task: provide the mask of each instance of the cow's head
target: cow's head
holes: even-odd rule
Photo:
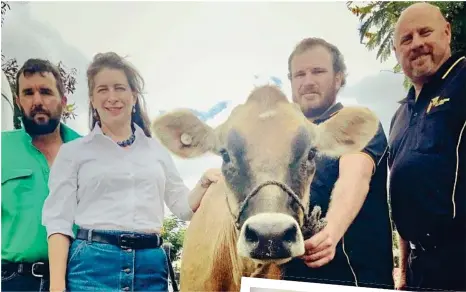
[[[309,188],[315,172],[315,155],[324,155],[338,157],[346,153],[360,151],[376,133],[379,120],[366,108],[347,107],[322,124],[316,125],[307,120],[297,105],[289,102],[286,97],[278,88],[271,86],[261,86],[252,92],[245,103],[236,107],[225,123],[214,129],[202,122],[190,111],[180,110],[165,114],[154,121],[151,127],[154,133],[166,147],[176,155],[185,158],[196,157],[210,151],[223,158],[222,169],[228,189],[226,197],[239,232],[237,247],[240,255],[259,261],[268,261],[285,262],[304,253],[304,245],[301,229],[309,203]]]

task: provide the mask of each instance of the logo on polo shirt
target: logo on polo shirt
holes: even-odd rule
[[[436,97],[431,99],[431,100],[427,109],[427,113],[429,113],[431,109],[442,105],[450,100],[450,98],[442,98],[439,96]]]

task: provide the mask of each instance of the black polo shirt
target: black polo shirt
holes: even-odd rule
[[[390,191],[392,206],[392,214],[398,231],[405,240],[421,242],[427,237],[432,238],[450,237],[454,234],[466,235],[465,221],[466,207],[466,178],[465,174],[466,162],[466,131],[465,127],[466,113],[466,59],[464,53],[458,53],[449,58],[439,69],[428,83],[424,85],[416,102],[414,87],[411,88],[406,98],[402,101],[391,122],[389,143]]]
[[[361,152],[372,158],[375,167],[367,197],[359,213],[344,235],[344,250],[348,256],[358,280],[362,286],[393,285],[392,278],[393,261],[392,244],[392,230],[389,215],[387,188],[387,157],[386,152],[387,148],[387,140],[381,124],[379,122],[379,128],[375,136]],[[331,194],[339,175],[339,159],[322,156],[316,156],[316,172],[310,190],[310,202],[311,206],[317,205],[321,206],[324,217],[328,210]],[[343,251],[342,240],[337,246],[335,259],[328,265],[340,263],[347,266],[348,260]],[[313,122],[319,124],[327,120],[344,107],[341,103],[337,103],[324,114],[324,116]]]

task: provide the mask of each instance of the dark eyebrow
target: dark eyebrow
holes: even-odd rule
[[[22,90],[23,95],[24,94],[31,93],[33,91],[32,88],[26,88]]]
[[[401,36],[401,41],[403,41],[412,36],[412,33],[407,33],[409,34],[405,34]]]
[[[296,70],[298,71],[294,71],[292,74],[292,76],[295,76],[299,74],[305,73],[305,70]]]
[[[424,31],[433,30],[433,28],[427,26],[426,27],[422,27],[422,28],[418,30],[422,32]]]
[[[51,93],[54,91],[48,87],[44,86],[41,86],[40,89],[42,91],[49,92],[47,93]]]

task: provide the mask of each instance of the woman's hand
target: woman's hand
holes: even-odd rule
[[[195,188],[191,192],[188,199],[189,205],[194,213],[199,207],[201,203],[202,199],[210,185],[219,181],[222,176],[221,169],[210,169],[206,171],[198,182]]]
[[[220,169],[214,168],[212,169],[210,169],[205,172],[199,181],[199,183],[201,187],[206,189],[213,183],[218,182],[218,180],[222,177],[222,173]]]

